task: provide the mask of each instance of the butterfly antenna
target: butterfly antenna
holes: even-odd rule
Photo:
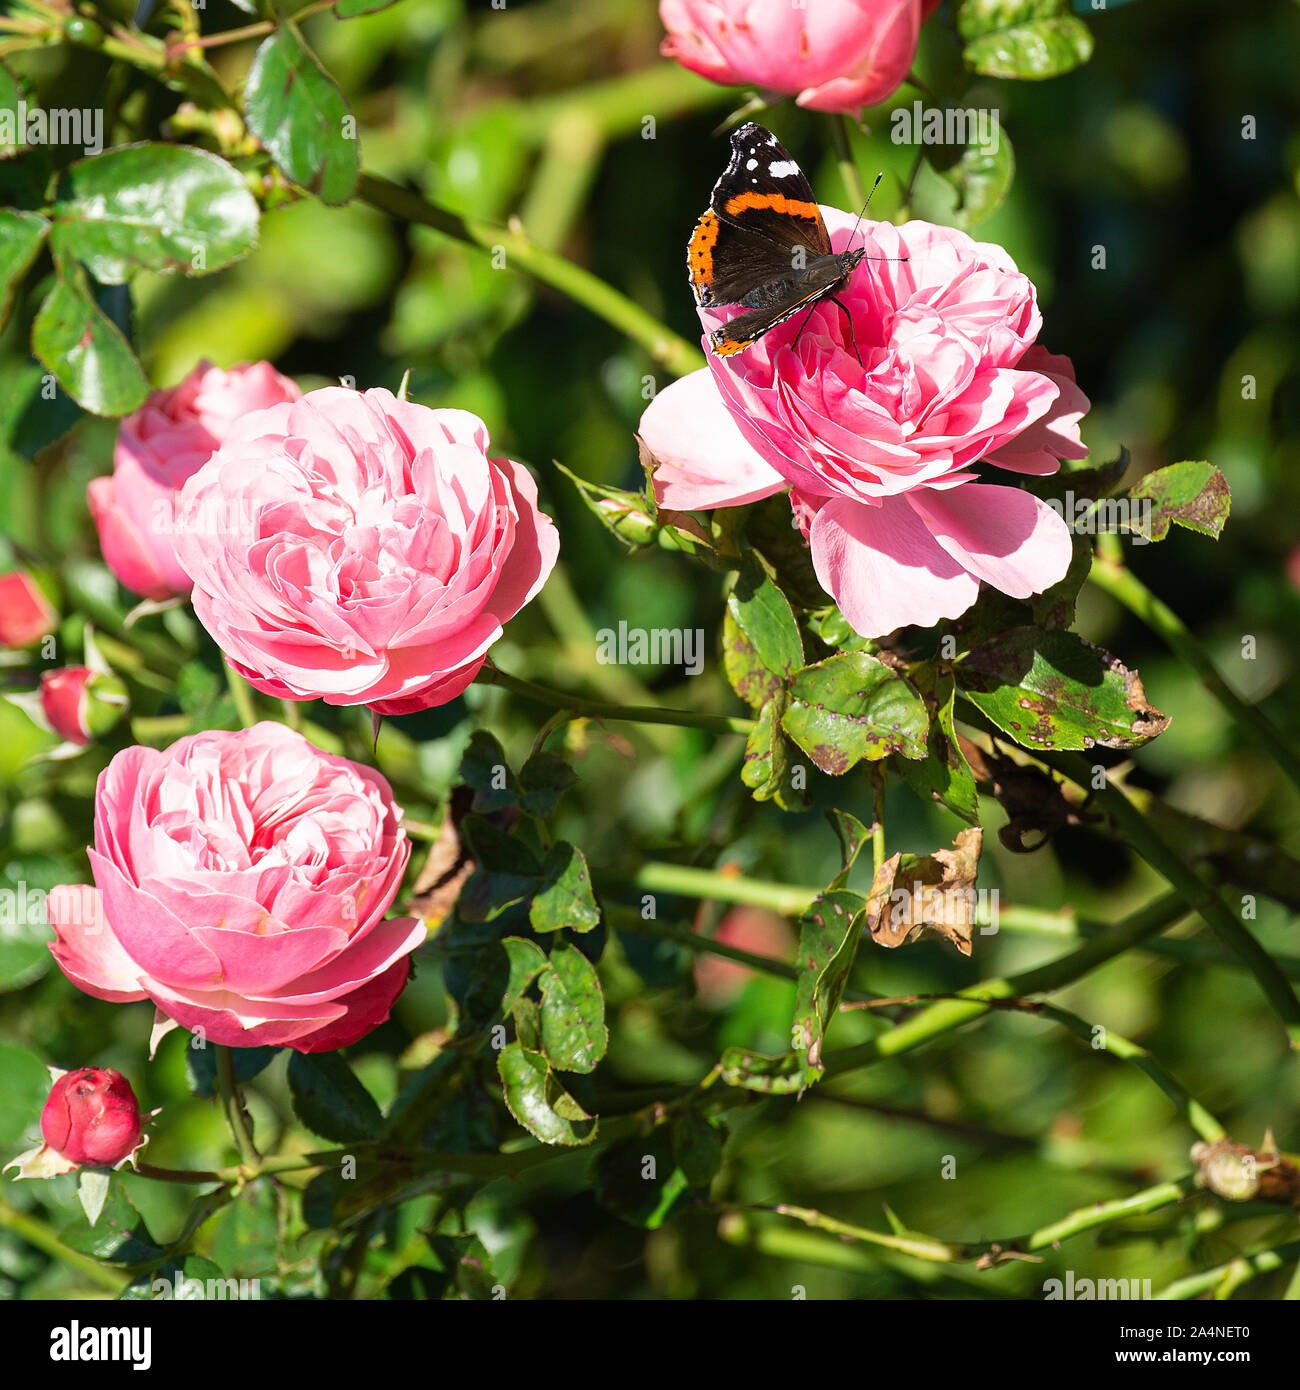
[[[883,178],[883,170],[877,174],[875,180],[859,213],[851,231],[846,247],[851,245],[852,241],[865,214],[876,189]],[[880,260],[907,261],[910,257],[865,256],[865,259]]]

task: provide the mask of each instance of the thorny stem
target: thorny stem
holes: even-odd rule
[[[254,1144],[248,1121],[243,1108],[234,1072],[233,1053],[229,1047],[217,1045],[216,1050],[217,1074],[216,1078],[223,1111],[245,1168],[260,1168],[260,1156]]]

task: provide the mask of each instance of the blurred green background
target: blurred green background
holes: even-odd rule
[[[1232,485],[1232,518],[1218,543],[1177,530],[1159,547],[1129,549],[1132,566],[1206,640],[1227,680],[1300,735],[1293,683],[1300,614],[1300,17],[1296,4],[1140,1],[1086,16],[1097,42],[1090,64],[1046,84],[978,81],[961,104],[998,106],[1017,169],[1009,199],[973,233],[1005,246],[1039,288],[1048,347],[1070,356],[1093,406],[1083,430],[1096,458],[1131,449],[1132,475],[1181,459],[1210,459]],[[636,486],[635,430],[650,378],[667,383],[643,352],[580,307],[430,230],[405,228],[358,204],[334,210],[306,201],[267,214],[256,254],[212,279],[141,278],[132,286],[137,346],[155,384],[171,384],[203,356],[222,364],[266,357],[307,388],[340,377],[394,389],[408,369],[412,399],[477,411],[498,450],[529,462],[563,538],[561,579],[513,623],[493,657],[504,670],[563,687],[599,681],[589,632],[608,625],[703,628],[711,645],[702,676],[633,671],[663,703],[733,710],[718,654],[721,576],[664,550],[625,559],[551,461],[593,480]],[[684,272],[684,243],[725,160],[726,137],[710,134],[744,95],[712,86],[658,58],[659,23],[651,0],[512,0],[505,12],[456,0],[407,0],[367,19],[312,18],[304,31],[358,114],[364,166],[464,213],[522,223],[536,240],[589,267],[692,341],[699,335]],[[995,1014],[931,1047],[787,1099],[737,1110],[715,1198],[738,1203],[792,1202],[880,1228],[885,1201],[912,1227],[958,1241],[1019,1234],[1079,1206],[1183,1173],[1192,1136],[1146,1077],[1035,1018]],[[741,740],[624,725],[576,727],[568,741],[580,779],[556,823],[608,877],[612,932],[603,967],[614,1038],[598,1082],[610,1092],[698,1079],[728,1043],[779,1051],[788,1041],[789,988],[755,977],[725,1010],[697,999],[687,951],[625,930],[639,896],[623,879],[649,859],[736,865],[748,876],[818,887],[839,867],[826,822],[754,804],[738,781]],[[1169,1212],[1024,1263],[979,1273],[856,1251],[808,1259],[793,1228],[767,1252],[720,1237],[718,1212],[700,1205],[651,1233],[621,1223],[595,1203],[581,1152],[476,1198],[475,1221],[516,1296],[585,1297],[826,1297],[1037,1297],[1051,1276],[1170,1279],[1223,1260],[1288,1217],[1200,1232]],[[1129,952],[1064,993],[1061,1003],[1144,1043],[1246,1143],[1272,1125],[1283,1149],[1300,1149],[1300,1079],[1254,981],[1239,970]],[[226,1161],[217,1108],[190,1095],[181,1040],[170,1037],[146,1065],[150,1008],[89,1001],[51,969],[39,943],[6,939],[8,992],[0,996],[0,1157],[25,1146],[44,1085],[12,1043],[60,1066],[117,1066],[162,1114],[150,1159],[187,1168]],[[40,400],[28,342],[33,292],[0,340],[0,559],[38,562],[66,601],[111,634],[131,602],[103,571],[84,503],[85,481],[109,467],[114,426]],[[1133,780],[1194,814],[1295,846],[1300,806],[1266,755],[1240,737],[1186,669],[1110,599],[1085,590],[1078,629],[1136,667],[1171,728],[1137,756]],[[35,888],[84,880],[93,781],[111,746],[60,766],[24,761],[51,741],[12,706],[0,706],[0,877]],[[1096,833],[1071,829],[1036,855],[1011,856],[989,832],[981,880],[1008,904],[1077,910],[1108,923],[1157,894],[1160,883]],[[521,760],[544,714],[499,691],[476,689],[452,706],[386,726],[378,756],[410,812],[436,820],[471,728],[486,723]],[[855,982],[883,993],[947,990],[1056,956],[1063,943],[1007,932],[978,938],[969,962],[938,942],[860,955]],[[395,1092],[398,1056],[446,1019],[432,951],[388,1024],[351,1053],[381,1103]],[[824,118],[785,103],[764,115],[829,203],[847,203]],[[188,699],[222,719],[212,644],[178,610],[143,625],[186,671]],[[891,782],[885,811],[890,847],[924,853],[949,842],[960,823]],[[83,1287],[78,1276],[0,1230],[0,1293],[57,1296]],[[101,55],[57,49],[26,62],[42,95],[79,92],[82,105],[116,79]],[[872,214],[895,212],[915,151],[890,144],[887,108],[853,142],[862,172],[887,171]],[[3,1188],[6,1201],[63,1225],[76,1213],[73,1179]],[[157,1235],[180,1228],[184,1193],[132,1178],[127,1186]],[[369,720],[316,707],[314,736],[367,758]],[[252,1105],[261,1127],[293,1126],[280,1060],[259,1079]],[[814,800],[870,818],[870,780],[862,768],[843,781],[814,780]],[[1300,956],[1288,912],[1261,898],[1254,930],[1275,954]],[[175,714],[174,682],[129,672],[136,715]],[[661,897],[659,921],[712,930],[721,911]],[[252,43],[213,50],[213,63],[232,80],[248,66]],[[178,99],[156,86],[134,119],[165,120]],[[837,1046],[870,1036],[873,1023],[854,1013],[835,1022]],[[211,0],[205,33],[248,22],[235,7]],[[918,70],[943,61],[941,37],[927,30]],[[1250,1286],[1278,1297],[1287,1271]],[[71,616],[61,637],[75,651],[81,618]],[[377,1236],[375,1261],[404,1236]]]

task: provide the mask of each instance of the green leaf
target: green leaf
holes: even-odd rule
[[[927,220],[969,230],[995,212],[1004,201],[1014,181],[1015,163],[1013,147],[1001,124],[987,131],[991,139],[984,141],[978,129],[972,131],[965,145],[924,145],[931,176],[918,178],[913,197],[914,214]]]
[[[1118,749],[1136,748],[1162,733],[1169,718],[1148,704],[1140,679],[1108,653],[1071,633],[1026,626],[1015,628],[973,649],[954,666],[958,690],[999,727],[1026,748],[1080,751],[1097,744]]]
[[[782,690],[764,704],[748,736],[741,773],[741,780],[753,793],[756,800],[764,801],[779,797],[784,790],[789,769],[788,750],[781,729],[781,718],[788,702],[786,692]]]
[[[547,955],[533,942],[523,937],[506,937],[499,944],[506,954],[509,962],[509,972],[501,1003],[502,1014],[509,1013],[532,983],[549,965]]]
[[[35,1137],[39,1132],[40,1117],[52,1085],[48,1069],[35,1054],[16,1044],[0,1041],[0,1074],[4,1079],[0,1092],[0,1146],[16,1145],[27,1136]],[[8,1161],[10,1155],[6,1153],[3,1161]]]
[[[345,204],[355,191],[360,173],[360,157],[354,118],[337,86],[308,48],[293,24],[286,19],[258,49],[245,88],[245,114],[249,130],[260,140],[279,169],[291,180],[319,196],[326,204]],[[345,122],[352,131],[351,137],[345,134]]]
[[[362,1142],[377,1138],[383,1127],[383,1118],[375,1101],[338,1053],[326,1052],[309,1054],[294,1052],[291,1057],[288,1076],[295,1112],[305,1126],[321,1137],[343,1143]]]
[[[223,1269],[234,1277],[255,1278],[273,1273],[277,1268],[279,1243],[275,1192],[270,1179],[260,1179],[244,1187],[236,1199],[218,1214],[212,1226],[210,1253]]]
[[[32,329],[32,352],[55,376],[65,391],[84,409],[97,415],[122,416],[136,409],[149,393],[148,381],[128,341],[93,299],[84,273],[78,266],[58,265],[57,278],[38,311]]]
[[[460,894],[458,910],[467,921],[491,921],[507,908],[537,892],[543,883],[542,867],[532,850],[518,838],[505,834],[489,821],[477,816],[466,816],[459,829],[476,866]]]
[[[562,1146],[580,1146],[591,1143],[596,1137],[598,1122],[582,1110],[556,1079],[543,1056],[512,1042],[498,1054],[498,1069],[508,1109],[519,1124],[543,1143]]]
[[[396,0],[338,0],[333,9],[335,14],[339,19],[347,19],[375,13],[387,8],[396,2]]]
[[[542,1050],[553,1065],[562,1070],[583,1073],[591,1073],[605,1052],[609,1038],[604,1019],[604,998],[595,968],[583,953],[570,944],[558,943],[550,953],[549,968],[540,976]]]
[[[836,776],[846,772],[864,758],[875,761],[894,751],[910,758],[924,758],[928,717],[923,700],[905,680],[877,659],[864,652],[843,653],[797,672],[790,685],[790,701],[782,719],[783,729],[822,771]]]
[[[71,1249],[110,1263],[131,1265],[144,1263],[157,1257],[162,1252],[150,1234],[140,1214],[126,1196],[120,1177],[114,1176],[107,1199],[94,1226],[83,1215],[60,1232],[59,1240]]]
[[[564,792],[576,783],[576,774],[568,762],[558,754],[542,750],[531,755],[522,767],[519,776],[521,806],[530,813],[544,819],[552,815]]]
[[[589,868],[582,851],[570,843],[558,842],[547,853],[542,865],[541,883],[530,906],[530,923],[535,931],[546,932],[568,928],[581,933],[590,931],[600,925],[600,909],[593,895]]]
[[[211,1099],[216,1095],[216,1050],[214,1046],[194,1047],[191,1042],[186,1048],[186,1068],[190,1086],[194,1094],[200,1098]],[[236,1083],[242,1086],[260,1073],[275,1057],[281,1049],[276,1047],[244,1047],[232,1049],[233,1070]]]
[[[861,939],[866,900],[859,894],[841,888],[826,891],[800,919],[800,937],[796,959],[798,974],[791,1040],[796,1053],[804,1054],[807,1080],[815,1079],[824,1069],[820,1056],[826,1028],[838,1005]]]
[[[963,48],[963,59],[970,68],[985,76],[1025,80],[1041,80],[1062,75],[1088,61],[1092,54],[1093,42],[1090,32],[1080,20],[1069,14],[995,31],[972,40]]]
[[[730,1086],[771,1094],[790,1094],[803,1090],[805,1083],[805,1061],[802,1055],[792,1052],[773,1057],[738,1047],[728,1047],[723,1053],[719,1063],[719,1074],[724,1083]]]
[[[0,993],[25,987],[43,976],[54,963],[48,947],[53,935],[47,921],[46,896],[55,886],[75,880],[78,875],[73,866],[60,857],[46,854],[26,854],[6,861],[0,868],[0,967]]]
[[[800,632],[789,602],[765,567],[752,555],[748,557],[727,600],[723,634],[724,667],[730,683],[738,695],[756,710],[764,706],[805,664]]]
[[[926,758],[920,761],[897,759],[896,767],[921,798],[938,802],[972,825],[978,824],[978,796],[976,778],[958,743],[955,725],[955,683],[949,675],[937,680],[935,692],[936,709],[929,732]]]
[[[19,285],[40,251],[49,230],[49,224],[45,218],[35,213],[0,208],[0,329],[7,323]]]
[[[1128,491],[1128,498],[1139,504],[1141,519],[1130,516],[1125,528],[1155,542],[1165,539],[1172,523],[1217,539],[1229,515],[1231,500],[1229,485],[1220,470],[1207,462],[1184,461],[1160,468],[1146,475]]]
[[[673,1154],[677,1167],[683,1172],[692,1188],[705,1189],[721,1169],[725,1134],[720,1122],[707,1119],[696,1111],[688,1109],[673,1123]]]
[[[183,1257],[172,1258],[138,1275],[119,1296],[119,1301],[157,1301],[176,1299],[189,1300],[205,1299],[213,1294],[224,1301],[239,1298],[239,1290],[233,1279],[228,1279],[219,1265],[204,1256],[188,1254]]]
[[[956,27],[963,40],[969,40],[1002,30],[1058,16],[1068,11],[1067,0],[960,0],[956,10]]]
[[[190,146],[144,143],[117,149],[76,162],[61,177],[51,242],[56,255],[83,262],[97,281],[104,284],[123,284],[139,270],[200,276],[218,271],[249,253],[256,246],[259,208],[241,173],[216,155]]]
[[[509,766],[502,745],[492,734],[484,730],[476,730],[471,736],[461,759],[460,774],[462,779],[475,793],[471,808],[475,813],[487,815],[514,805],[518,799],[518,784]]]

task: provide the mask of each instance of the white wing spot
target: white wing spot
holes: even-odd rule
[[[783,161],[774,161],[769,167],[768,171],[771,176],[777,178],[794,177],[799,175],[799,168],[797,164],[789,160]]]
[[[751,158],[746,162],[746,169],[751,171],[756,168],[758,163],[757,159]]]

